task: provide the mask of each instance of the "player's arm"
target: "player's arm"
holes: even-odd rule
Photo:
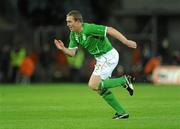
[[[134,48],[134,50],[137,46],[136,42],[132,41],[133,40],[128,40],[124,35],[119,32],[119,31],[112,27],[107,27],[107,34],[108,34],[122,42],[124,44],[131,48]]]
[[[67,55],[70,56],[75,56],[77,51],[77,48],[71,49],[65,47],[63,42],[60,40],[58,40],[54,39],[54,42],[57,48]]]

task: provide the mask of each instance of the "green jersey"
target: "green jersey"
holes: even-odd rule
[[[69,49],[75,48],[79,46],[77,45],[81,45],[83,48],[87,49],[90,54],[96,57],[97,57],[111,50],[112,48],[112,46],[110,42],[106,36],[107,27],[102,25],[98,25],[86,23],[83,23],[82,26],[82,32],[78,33],[79,32],[71,32],[70,35],[70,40]]]

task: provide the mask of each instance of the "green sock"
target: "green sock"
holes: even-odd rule
[[[121,77],[119,78],[107,79],[101,82],[100,85],[100,89],[105,89],[103,88],[107,89],[119,86],[123,86],[124,85],[126,81],[125,77]]]
[[[118,111],[116,112],[122,114],[126,113],[126,112],[120,104],[116,99],[114,95],[113,95],[111,91],[107,90],[103,95],[102,93],[102,96],[107,103],[115,110]]]

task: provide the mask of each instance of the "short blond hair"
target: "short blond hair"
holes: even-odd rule
[[[83,19],[81,13],[77,10],[73,10],[71,11],[66,15],[69,16],[73,16],[74,20],[77,21],[83,22]]]

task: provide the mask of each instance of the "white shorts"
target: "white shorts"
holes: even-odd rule
[[[113,71],[117,65],[119,60],[119,54],[116,49],[113,48],[113,49],[106,53],[98,57],[96,57],[96,64],[94,70],[92,74],[94,75],[98,75],[100,76],[102,80],[104,80],[111,77]]]

